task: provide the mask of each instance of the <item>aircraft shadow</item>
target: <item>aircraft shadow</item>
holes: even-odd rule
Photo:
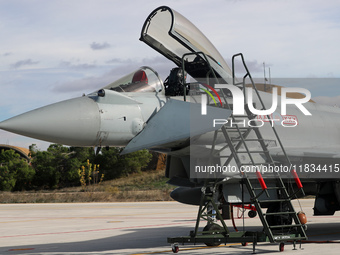
[[[129,254],[128,250],[133,249],[143,249],[159,247],[169,247],[170,251],[170,246],[167,242],[167,237],[186,236],[194,226],[190,227],[184,227],[174,226],[176,227],[158,228],[130,229],[121,231],[127,233],[112,237],[79,242],[61,243],[54,243],[38,245],[32,245],[4,247],[0,248],[0,254],[46,254],[50,253],[54,255],[61,254],[82,254],[99,252],[104,255],[106,250],[111,252],[106,254],[111,254],[113,250],[126,250],[125,254]],[[322,242],[327,241],[336,242],[340,240],[340,223],[313,223],[308,226],[307,233],[308,241],[313,241]],[[261,227],[254,227],[250,226],[246,229],[252,231],[257,231],[261,230]],[[240,255],[243,251],[249,253],[251,247],[246,247],[246,250],[239,250]],[[260,251],[261,247],[257,246],[256,250]],[[196,254],[195,250],[190,254]],[[240,226],[238,230],[243,230]]]
[[[136,249],[141,249],[168,246],[170,250],[170,244],[167,243],[167,237],[172,236],[188,235],[190,231],[194,227],[177,227],[157,228],[153,228],[131,229],[121,231],[128,233],[106,238],[77,242],[63,243],[55,243],[36,245],[32,245],[4,247],[0,247],[0,254],[11,254],[11,250],[16,254],[41,254],[48,253],[59,254],[79,253],[102,252],[115,250]]]

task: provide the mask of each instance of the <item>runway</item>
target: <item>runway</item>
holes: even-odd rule
[[[105,203],[61,204],[0,204],[0,254],[46,254],[51,255],[72,254],[172,254],[170,246],[167,242],[167,237],[187,235],[194,227],[198,207],[172,202],[144,202],[140,203]],[[312,216],[312,209],[314,200],[299,200],[309,220],[307,234],[310,240],[319,242],[302,244],[302,250],[293,250],[293,244],[286,244],[284,254],[320,254],[324,253],[331,254],[339,254],[340,244],[340,213],[338,212],[333,216]],[[252,245],[244,247],[239,244],[230,244],[212,248],[200,244],[196,245],[180,245],[180,254],[252,254]],[[258,254],[278,254],[278,244],[261,243],[255,247]],[[246,227],[261,230],[259,218],[245,219]],[[242,228],[242,219],[237,219],[236,223],[238,227]],[[296,209],[300,210],[297,202],[293,201]],[[231,227],[231,220],[226,220],[227,225]],[[331,241],[334,243],[322,243],[325,241]]]

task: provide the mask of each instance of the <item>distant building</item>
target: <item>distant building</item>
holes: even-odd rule
[[[3,150],[7,150],[11,149],[13,150],[21,156],[21,157],[29,162],[30,160],[29,151],[30,153],[29,149],[24,148],[15,146],[8,145],[2,144],[0,144],[0,151]]]

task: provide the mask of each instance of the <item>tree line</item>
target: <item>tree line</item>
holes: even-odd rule
[[[128,175],[132,173],[146,170],[152,158],[152,154],[148,150],[143,150],[120,156],[121,148],[112,147],[102,149],[100,153],[96,155],[93,148],[75,147],[68,147],[57,144],[51,144],[46,151],[38,150],[37,146],[34,144],[30,146],[30,162],[20,157],[20,155],[13,150],[1,150],[0,155],[0,190],[5,191],[39,190],[46,189],[56,189],[80,185],[80,169],[90,163],[96,165],[96,173],[105,180],[109,180]]]

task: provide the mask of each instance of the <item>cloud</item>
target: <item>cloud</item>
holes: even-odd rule
[[[264,62],[260,63],[256,60],[252,60],[254,61],[246,61],[246,65],[250,73],[259,73],[263,74],[264,67],[263,63]],[[244,75],[246,71],[240,57],[235,59],[235,73],[238,74]],[[230,69],[232,66],[232,60],[230,59],[225,59],[227,63],[229,63]],[[270,67],[270,65],[266,64],[266,68]]]
[[[105,62],[108,64],[129,64],[133,63],[133,60],[131,59],[124,59],[118,58],[114,58]]]
[[[90,44],[91,49],[94,50],[101,50],[106,49],[111,47],[111,45],[110,44],[106,42],[100,43],[99,43],[94,42]]]
[[[11,68],[16,69],[17,69],[23,66],[31,65],[35,65],[39,63],[39,61],[32,61],[32,59],[24,59],[26,60],[22,60],[15,63],[11,65]]]
[[[53,87],[52,92],[62,93],[77,92],[87,93],[95,91],[109,84],[115,80],[116,80],[127,73],[126,69],[132,71],[137,68],[133,68],[125,66],[122,71],[121,68],[116,68],[109,71],[99,76],[95,76],[80,78],[82,79],[77,79],[59,84]]]
[[[2,54],[1,55],[1,56],[6,57],[12,55],[12,52],[6,52]]]
[[[83,70],[95,68],[98,66],[94,64],[89,64],[85,63],[81,64],[72,64],[71,62],[67,61],[61,61],[59,65],[62,68],[69,68],[79,70]]]
[[[53,92],[61,93],[78,92],[87,93],[95,91],[105,86],[135,70],[142,66],[149,66],[155,70],[160,76],[162,80],[169,75],[170,71],[174,66],[171,62],[163,57],[154,57],[152,58],[143,58],[142,60],[122,59],[118,58],[107,61],[107,63],[115,64],[115,67],[101,75],[86,77],[66,82],[55,85],[52,89]],[[64,65],[68,65],[70,62],[64,62]]]

